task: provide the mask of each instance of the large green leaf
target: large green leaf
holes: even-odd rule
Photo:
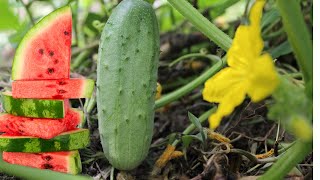
[[[7,0],[1,0],[0,3],[0,18],[1,16],[0,25],[0,31],[15,30],[17,30],[19,27],[19,20],[17,16],[13,13],[12,9],[11,9]]]

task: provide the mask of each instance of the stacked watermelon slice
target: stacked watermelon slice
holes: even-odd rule
[[[81,172],[81,162],[78,150],[85,147],[89,144],[89,133],[88,129],[81,129],[76,127],[83,121],[83,112],[72,108],[69,103],[69,99],[76,98],[85,98],[90,97],[94,87],[94,81],[89,79],[74,79],[70,78],[70,58],[72,30],[72,15],[70,7],[68,6],[59,9],[46,16],[31,29],[25,36],[17,49],[14,59],[12,69],[12,92],[6,92],[2,93],[2,102],[5,113],[0,114],[0,151],[3,151],[3,159],[9,163],[22,165],[74,174]]]

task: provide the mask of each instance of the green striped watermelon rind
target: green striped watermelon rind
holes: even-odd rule
[[[0,135],[0,151],[15,152],[21,152],[36,153],[45,152],[66,151],[75,150],[84,148],[89,145],[89,129],[77,129],[71,131],[65,132],[51,139],[45,140],[46,139],[37,138],[29,136],[18,136]]]
[[[72,154],[69,158],[69,172],[67,173],[74,174],[78,174],[82,172],[82,165],[80,156],[79,151],[72,151],[71,150]]]
[[[20,74],[19,72],[22,72],[21,69],[24,68],[23,65],[24,64],[17,60],[20,59],[22,59],[19,57],[24,56],[23,49],[24,51],[24,47],[28,46],[28,42],[30,38],[36,37],[34,35],[42,31],[44,26],[45,27],[46,27],[48,23],[49,23],[58,16],[62,16],[70,11],[70,7],[69,6],[65,6],[54,11],[54,13],[51,13],[46,16],[42,19],[29,30],[23,38],[20,43],[15,53],[15,55],[12,66],[12,74],[11,79],[14,80],[19,78]]]
[[[95,81],[91,79],[87,79],[84,84],[83,86],[84,90],[83,92],[83,96],[87,98],[90,98],[93,92],[95,84]]]
[[[65,114],[64,101],[62,100],[37,99],[13,98],[11,92],[4,92],[0,94],[2,95],[2,101],[3,109],[8,113],[16,116],[20,116],[34,118],[64,118]]]

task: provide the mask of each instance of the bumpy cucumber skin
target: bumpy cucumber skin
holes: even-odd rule
[[[104,28],[101,38],[99,49],[97,76],[97,97],[99,124],[99,131],[104,152],[110,163],[116,168],[122,170],[131,170],[138,166],[145,158],[148,153],[152,137],[154,120],[154,109],[159,51],[159,31],[156,16],[153,9],[150,4],[141,0],[124,0],[115,8]]]

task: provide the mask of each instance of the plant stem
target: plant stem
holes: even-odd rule
[[[277,0],[276,3],[280,13],[282,17],[282,21],[290,43],[297,58],[298,63],[301,70],[303,74],[306,85],[306,90],[308,97],[312,97],[312,90],[313,68],[313,50],[311,38],[303,17],[303,15],[300,9],[299,1],[290,1],[290,3],[286,0]]]
[[[83,65],[83,61],[87,59],[90,55],[91,51],[89,50],[85,50],[83,51],[75,58],[71,64],[71,70],[75,70],[76,69],[82,65]]]
[[[93,93],[91,97],[92,98],[87,99],[89,100],[85,102],[88,103],[86,105],[88,106],[85,106],[87,113],[91,113],[91,112],[95,106],[96,104],[96,97]]]
[[[72,54],[72,56],[74,56],[84,51],[85,50],[98,47],[99,45],[99,41],[93,41],[92,43],[85,46],[81,48],[77,48],[73,49]]]
[[[202,123],[211,115],[211,114],[215,112],[216,108],[215,106],[214,108],[212,108],[204,113],[198,118],[201,124]],[[196,127],[193,123],[189,125],[182,133],[182,134],[186,135],[192,132]],[[180,141],[181,140],[177,140],[177,138],[172,144],[172,146],[176,147]]]
[[[208,37],[215,43],[224,50],[226,51],[230,48],[232,41],[232,39],[213,24],[200,13],[189,3],[185,0],[168,0],[169,3],[177,10],[187,19],[197,28],[204,34]]]
[[[32,25],[33,27],[35,24],[35,23],[32,16],[31,11],[29,9],[30,4],[31,6],[32,1],[28,4],[23,4],[25,3],[21,0],[20,1],[21,3],[24,7],[26,11]]]
[[[181,61],[185,59],[197,57],[207,58],[208,59],[212,62],[214,63],[220,60],[220,57],[219,57],[215,55],[210,54],[196,53],[190,53],[192,54],[187,54],[178,58],[170,63],[169,66],[170,67],[171,67]]]
[[[155,109],[159,108],[167,104],[176,100],[190,92],[200,85],[204,83],[205,81],[211,77],[221,69],[226,63],[226,56],[219,62],[218,62],[215,64],[200,76],[194,80],[182,87],[170,93],[163,96],[158,100],[155,103]]]
[[[114,167],[111,168],[110,176],[110,180],[114,180]]]
[[[271,179],[274,180],[283,179],[283,178],[286,174],[290,172],[290,170],[305,158],[312,150],[312,142],[304,142],[300,140],[296,140],[298,141],[274,164],[259,180],[267,180]]]
[[[49,170],[38,169],[34,168],[17,165],[7,163],[2,160],[2,152],[0,152],[0,172],[7,174],[14,175],[14,176],[28,180],[38,180],[42,179],[51,180],[55,180],[59,179],[64,180],[92,180],[92,178],[90,177],[83,176],[79,176],[62,173],[56,172]]]

